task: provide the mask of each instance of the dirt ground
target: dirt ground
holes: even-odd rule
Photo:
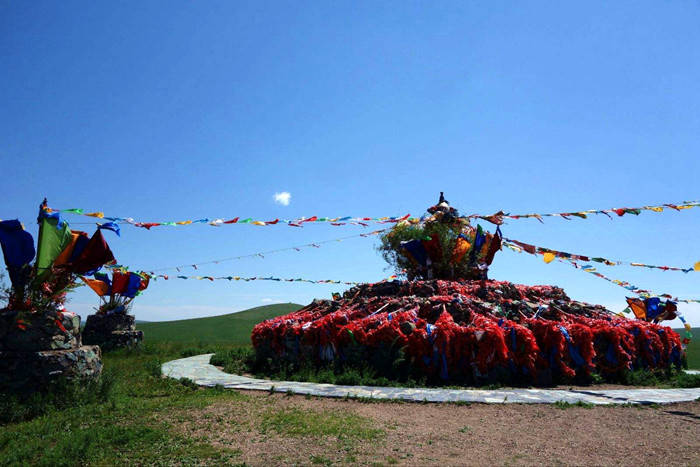
[[[245,392],[240,399],[178,414],[180,430],[185,434],[240,453],[240,461],[252,465],[310,464],[411,465],[659,465],[700,465],[700,402],[647,407],[620,406],[591,407],[513,404],[472,405],[367,402]]]

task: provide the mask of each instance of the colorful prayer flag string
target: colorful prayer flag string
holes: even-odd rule
[[[513,249],[513,247],[521,249],[526,252],[533,255],[542,254],[545,262],[549,263],[556,258],[561,258],[578,261],[593,262],[601,263],[610,266],[624,265],[669,271],[678,271],[686,273],[694,271],[700,271],[700,262],[697,262],[693,265],[685,268],[670,266],[663,266],[653,265],[637,262],[630,262],[618,260],[612,260],[601,257],[594,257],[587,255],[573,254],[552,249],[529,244],[513,239],[504,238],[503,241],[511,243],[510,248]]]
[[[49,212],[60,212],[97,218],[120,224],[128,224],[149,230],[154,227],[165,226],[178,226],[202,224],[218,227],[225,225],[232,225],[247,224],[259,226],[279,225],[286,225],[294,227],[301,227],[308,223],[327,223],[333,226],[356,225],[367,227],[371,223],[396,223],[410,219],[410,213],[400,217],[353,217],[349,216],[339,217],[323,217],[315,216],[292,219],[276,219],[268,221],[257,220],[250,218],[235,217],[230,219],[218,218],[213,219],[203,218],[194,220],[151,222],[140,222],[131,217],[114,217],[106,216],[104,212],[87,212],[83,209],[74,208],[72,209],[54,209]]]
[[[301,251],[306,248],[320,248],[321,245],[341,242],[345,240],[357,238],[367,238],[384,232],[388,229],[382,229],[369,232],[322,241],[318,241],[310,243],[288,247],[236,256],[194,263],[190,263],[174,266],[157,268],[149,270],[151,274],[162,271],[173,270],[180,272],[181,269],[192,268],[196,270],[200,267],[205,265],[216,264],[248,258],[258,257],[264,259],[266,255],[287,251]],[[108,267],[115,269],[124,269],[124,265],[113,265]]]
[[[595,267],[589,264],[580,265],[574,260],[567,258],[557,258],[558,260],[569,264],[576,268],[584,271],[622,287],[640,296],[649,297],[655,296],[670,299],[673,301],[687,303],[700,303],[700,299],[681,299],[665,293],[661,294],[656,294],[648,290],[640,288],[631,284],[628,282],[610,278],[598,272]],[[524,250],[516,245],[509,242],[504,241],[503,245],[520,254]]]
[[[288,282],[298,282],[316,284],[328,284],[359,285],[363,282],[346,281],[325,279],[315,280],[300,278],[281,278],[273,276],[263,277],[254,276],[250,277],[236,276],[231,275],[227,276],[206,276],[178,275],[172,276],[164,274],[157,274],[153,275],[141,272],[154,281],[158,279],[168,280],[172,279],[195,280],[208,280],[213,282],[217,280],[238,281],[250,282],[251,281],[265,281]],[[378,282],[390,281],[396,279],[397,276],[391,276]]]
[[[476,214],[469,215],[468,218],[480,218],[492,223],[499,225],[503,223],[504,219],[512,219],[535,218],[542,222],[544,217],[560,217],[569,220],[574,217],[582,219],[586,219],[590,214],[603,214],[612,219],[611,213],[621,217],[627,214],[638,215],[643,211],[662,212],[666,209],[670,209],[678,211],[700,206],[700,201],[684,201],[681,203],[671,203],[633,208],[616,208],[597,210],[573,211],[567,212],[549,213],[512,214],[501,211],[497,213],[487,216]]]
[[[600,273],[591,264],[579,265],[575,260],[568,258],[557,258],[559,261],[567,263],[577,269],[579,269],[619,286],[644,298],[648,298],[657,297],[664,298],[673,302],[688,303],[700,303],[700,299],[682,299],[666,293],[658,294],[645,289],[640,288],[626,281],[616,279],[612,279]],[[684,325],[685,331],[684,345],[688,343],[692,337],[691,327],[680,312],[677,312],[677,316]],[[523,249],[508,241],[503,241],[503,245],[518,253],[522,253]]]
[[[275,219],[268,221],[237,217],[228,219],[222,218],[204,218],[193,220],[150,222],[140,222],[131,217],[111,217],[100,211],[89,212],[81,208],[73,208],[71,209],[59,209],[49,210],[49,212],[61,212],[107,220],[111,222],[131,225],[149,230],[154,227],[165,226],[179,226],[199,224],[205,224],[217,227],[225,225],[242,224],[247,224],[259,226],[280,225],[286,225],[294,227],[301,227],[308,223],[326,223],[333,226],[356,225],[366,227],[371,223],[396,223],[404,221],[417,223],[420,219],[412,217],[408,214],[401,217],[355,217],[347,216],[325,217],[314,216],[291,219]],[[637,215],[644,211],[659,212],[670,210],[680,211],[700,206],[700,201],[684,201],[680,203],[669,203],[631,208],[626,207],[606,209],[598,209],[552,213],[540,213],[512,214],[501,211],[491,215],[473,214],[464,217],[469,218],[480,218],[492,223],[499,225],[503,223],[505,219],[514,219],[535,218],[542,222],[544,217],[559,217],[569,220],[576,218],[584,219],[593,214],[603,214],[612,219],[612,214],[621,217],[628,214]]]

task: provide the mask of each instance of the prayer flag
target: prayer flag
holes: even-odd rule
[[[459,263],[467,252],[470,250],[471,244],[465,239],[459,236],[456,241],[452,256],[452,262]]]
[[[10,280],[13,286],[17,288],[21,288],[26,280],[30,269],[24,267],[34,258],[35,254],[34,242],[30,233],[24,230],[19,220],[8,220],[6,221],[0,221],[0,244],[3,251],[4,259],[10,276]],[[24,268],[26,273],[21,273]]]
[[[122,273],[114,270],[112,281],[112,294],[124,294],[127,290],[129,283],[129,273]]]
[[[126,289],[122,295],[122,296],[131,298],[135,297],[139,290],[141,283],[141,278],[137,273],[130,272],[128,275],[128,280],[126,285]]]
[[[44,277],[49,271],[55,260],[70,243],[72,239],[71,232],[66,222],[61,222],[60,218],[56,215],[48,216],[40,216],[40,226],[36,266],[38,279]]]
[[[99,228],[93,235],[78,258],[74,262],[71,269],[78,274],[84,274],[92,271],[97,270],[105,264],[114,261],[114,257]]]
[[[646,320],[647,315],[646,314],[646,306],[642,300],[637,298],[626,298],[628,305],[634,314],[636,318]]]
[[[107,222],[102,224],[98,224],[98,229],[104,229],[112,231],[118,235],[116,236],[120,236],[120,229],[119,225],[113,222]]]
[[[77,231],[72,231],[70,240],[66,246],[54,261],[54,265],[59,266],[70,262],[74,255],[75,250],[76,246],[81,238],[82,237],[86,240],[81,246],[81,252],[87,242],[87,235],[85,232]]]
[[[104,296],[110,294],[109,285],[101,280],[91,279],[81,276],[79,277],[99,296]]]

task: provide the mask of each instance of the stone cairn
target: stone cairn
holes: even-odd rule
[[[642,320],[625,319],[602,307],[572,300],[559,287],[522,285],[487,279],[488,267],[501,246],[500,228],[491,235],[478,226],[474,228],[449,205],[441,192],[439,203],[428,209],[429,216],[417,222],[401,222],[383,236],[380,250],[387,261],[410,280],[358,285],[331,300],[317,300],[295,312],[267,320],[255,326],[251,337],[258,361],[269,366],[280,362],[293,365],[371,367],[381,376],[404,379],[410,376],[433,383],[466,385],[496,383],[546,386],[551,384],[592,381],[595,374],[606,380],[617,380],[630,370],[642,369],[665,371],[682,366],[683,352],[680,337],[670,328]]]
[[[87,317],[86,324],[82,334],[85,344],[98,345],[104,350],[109,350],[119,348],[131,348],[140,344],[143,339],[143,332],[134,328],[135,317],[123,311],[119,312],[104,313],[100,312]]]
[[[435,382],[461,384],[512,383],[543,386],[574,381],[589,382],[593,371],[607,380],[615,380],[623,371],[636,369],[665,370],[681,367],[682,349],[678,334],[666,327],[644,321],[622,318],[600,306],[571,300],[561,288],[550,286],[530,286],[490,280],[466,281],[397,281],[358,285],[334,300],[316,300],[298,311],[264,321],[255,326],[252,333],[252,343],[260,360],[285,361],[293,364],[371,366],[382,376],[398,377],[402,371]]]
[[[102,372],[101,350],[97,345],[82,345],[80,333],[80,317],[74,313],[55,311],[44,313],[29,313],[19,314],[14,310],[0,311],[0,391],[29,392],[39,390],[58,380],[97,380]]]

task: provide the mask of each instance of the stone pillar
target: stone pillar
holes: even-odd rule
[[[98,346],[82,346],[80,335],[80,317],[74,313],[53,311],[44,313],[35,313],[11,311],[1,311],[0,316],[0,391],[26,392],[44,389],[50,383],[60,379],[73,380],[87,380],[99,378],[102,370],[101,352]]]
[[[134,316],[124,313],[98,313],[87,317],[86,324],[82,334],[85,344],[98,345],[104,350],[126,347],[133,347],[139,344],[143,339],[143,332],[136,329],[134,323]]]

